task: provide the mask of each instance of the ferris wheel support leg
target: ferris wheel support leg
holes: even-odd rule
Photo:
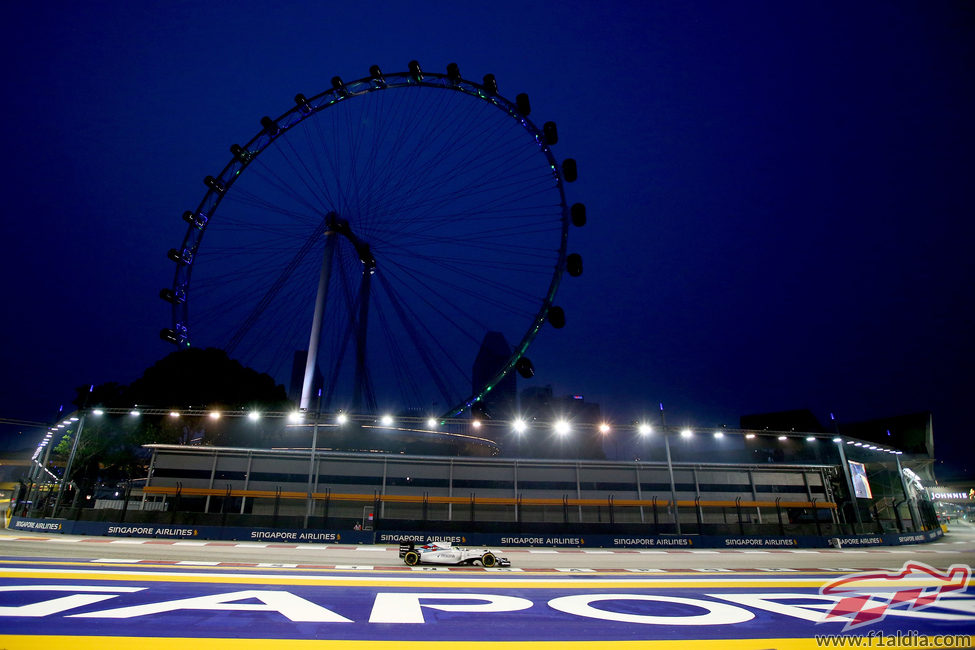
[[[318,353],[321,337],[322,323],[330,279],[333,253],[337,234],[330,229],[325,235],[325,244],[311,331],[309,341],[300,402],[300,409],[308,410],[314,391],[314,379],[318,358]]]
[[[371,288],[371,279],[375,266],[364,265],[360,288],[359,309],[359,316],[357,325],[356,354],[355,374],[354,378],[353,409],[358,411],[362,409],[363,392],[366,393],[368,403],[367,405],[371,410],[375,409],[374,399],[367,385],[368,380],[366,372],[366,348],[369,304]]]

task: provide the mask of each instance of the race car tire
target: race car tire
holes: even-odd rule
[[[404,560],[407,565],[411,566],[415,566],[419,561],[419,554],[415,551],[408,551],[404,556]]]
[[[481,562],[482,566],[487,567],[493,567],[497,564],[497,560],[494,554],[489,552],[484,554],[481,558]]]

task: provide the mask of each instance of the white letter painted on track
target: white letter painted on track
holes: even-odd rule
[[[713,598],[729,601],[738,604],[817,623],[826,621],[825,614],[838,601],[840,597],[824,596],[813,593],[780,593],[758,594],[749,593],[733,594],[716,594],[706,594]],[[798,600],[802,604],[790,604],[783,601]],[[845,621],[837,619],[841,624]]]
[[[99,595],[79,593],[31,604],[15,606],[0,606],[0,616],[9,617],[41,617],[114,598],[120,593],[129,593],[143,590],[145,587],[116,587],[77,585],[26,585],[24,586],[0,586],[0,592],[111,592],[111,595]]]
[[[422,607],[448,612],[464,612],[489,613],[524,610],[532,606],[532,602],[524,598],[491,594],[442,593],[377,593],[369,621],[371,623],[424,623]],[[420,600],[441,600],[482,601],[459,604],[445,604],[421,603]]]
[[[72,617],[101,618],[127,618],[185,609],[227,611],[262,611],[277,612],[294,622],[340,622],[344,623],[352,621],[316,604],[285,591],[246,590],[234,592],[167,601],[74,615]],[[255,599],[264,604],[235,603],[247,599]]]
[[[685,626],[734,624],[750,620],[755,617],[752,612],[735,606],[696,599],[638,594],[584,594],[555,598],[547,604],[554,609],[567,613],[585,617],[621,622],[661,625],[683,625]],[[592,607],[590,603],[604,601],[644,601],[674,605],[681,605],[699,610],[703,609],[707,613],[678,616],[656,616],[644,614],[632,614],[602,610]]]

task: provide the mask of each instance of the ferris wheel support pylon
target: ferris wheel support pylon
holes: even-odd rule
[[[376,262],[370,246],[353,233],[347,221],[339,218],[335,212],[329,212],[325,219],[325,244],[305,367],[302,391],[299,406],[301,410],[307,410],[315,392],[314,381],[315,372],[318,362],[322,333],[322,324],[327,304],[337,237],[342,235],[354,248],[362,266],[362,274],[359,291],[359,307],[357,317],[350,314],[351,326],[355,326],[356,338],[354,389],[352,405],[355,410],[361,408],[364,393],[367,407],[375,408],[375,396],[370,388],[366,362],[368,316],[371,288],[371,277],[376,269]]]
[[[352,408],[358,412],[362,407],[363,393],[366,393],[366,406],[370,409],[375,410],[375,399],[372,391],[369,387],[366,360],[366,349],[369,302],[371,287],[371,279],[376,267],[364,263],[360,287],[359,312],[358,321],[356,325],[356,360],[354,376]]]
[[[314,377],[318,359],[318,351],[321,340],[322,323],[330,280],[332,261],[337,233],[333,226],[337,215],[333,211],[326,216],[325,245],[316,298],[315,307],[309,341],[300,400],[300,409],[304,411],[308,409],[314,390]]]

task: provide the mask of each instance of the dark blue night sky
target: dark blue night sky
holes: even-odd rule
[[[586,260],[582,278],[565,278],[556,302],[564,306],[570,323],[562,330],[546,329],[530,349],[538,384],[551,383],[558,394],[581,393],[617,422],[631,421],[666,404],[669,424],[736,425],[740,414],[801,408],[849,421],[928,410],[934,413],[936,452],[954,471],[965,469],[975,380],[972,225],[975,208],[975,7],[970,2],[732,3],[562,1],[470,3],[50,2],[8,7],[3,22],[4,102],[4,313],[0,417],[49,421],[78,385],[131,379],[172,349],[157,338],[170,313],[156,294],[173,279],[166,250],[179,244],[186,228],[179,215],[200,203],[204,178],[228,162],[227,147],[258,132],[260,116],[286,111],[297,91],[310,95],[326,89],[332,76],[363,78],[372,64],[398,72],[413,58],[432,71],[456,61],[467,79],[495,73],[502,94],[530,93],[534,119],[559,123],[558,156],[578,159],[580,180],[569,188],[570,200],[587,204],[589,224],[570,233],[569,249]],[[6,435],[31,439],[33,431],[8,428]]]

